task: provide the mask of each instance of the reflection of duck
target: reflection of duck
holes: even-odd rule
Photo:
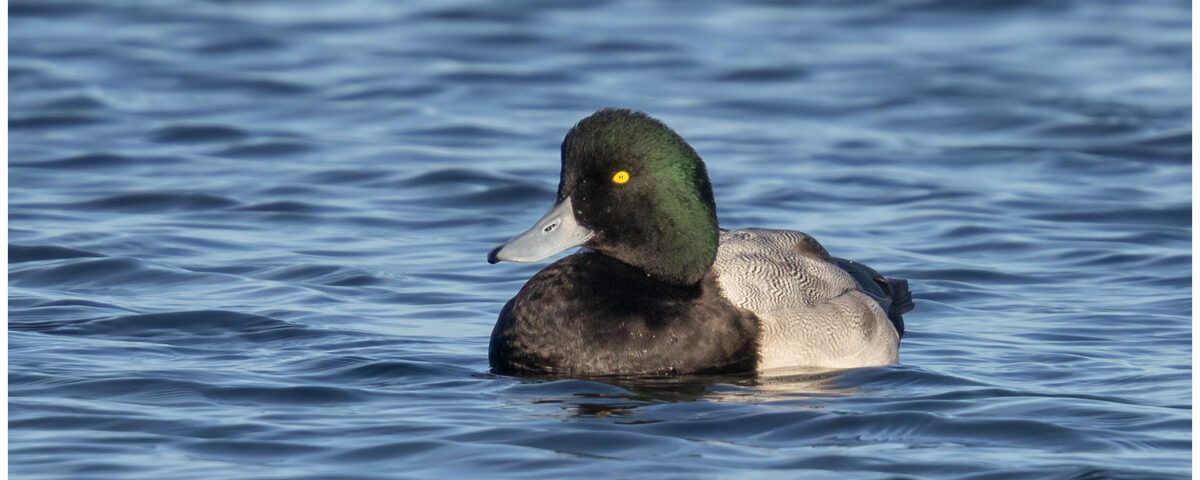
[[[581,375],[635,375],[750,372],[798,366],[844,368],[895,363],[903,324],[901,314],[913,308],[906,280],[884,278],[865,265],[830,256],[814,238],[796,231],[755,229],[719,231],[712,192],[703,162],[691,147],[669,127],[642,113],[605,108],[577,123],[562,144],[562,170],[556,203],[532,228],[492,251],[488,261],[534,262],[570,247],[583,246],[594,250],[564,257],[536,274],[502,310],[492,334],[489,357],[493,369],[500,373],[539,373]]]
[[[800,400],[815,400],[789,406],[800,408],[821,408],[830,397],[853,394],[858,390],[840,381],[847,372],[843,370],[801,370],[797,369],[780,376],[732,375],[683,375],[652,377],[609,377],[594,380],[562,379],[523,384],[508,392],[525,398],[530,403],[559,405],[567,416],[607,416],[622,417],[636,414],[641,408],[664,403],[689,402],[705,400],[727,403],[765,403]],[[657,421],[643,414],[626,421],[641,423]]]

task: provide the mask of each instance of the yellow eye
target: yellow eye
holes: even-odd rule
[[[612,177],[612,181],[617,184],[624,184],[629,181],[630,177],[629,173],[623,170],[618,172]]]

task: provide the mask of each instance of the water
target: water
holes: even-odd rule
[[[9,472],[14,478],[299,479],[609,477],[632,478],[1187,478],[1190,473],[1191,371],[1190,6],[1185,2],[827,2],[795,8],[782,3],[514,2],[121,1],[10,1],[9,114]],[[488,374],[487,340],[498,309],[542,265],[485,264],[487,250],[530,225],[549,205],[557,182],[558,143],[573,122],[609,104],[645,110],[680,131],[708,162],[723,226],[796,228],[815,235],[833,254],[863,261],[890,275],[909,278],[916,300],[897,366],[777,378],[715,377],[613,381],[519,379]]]

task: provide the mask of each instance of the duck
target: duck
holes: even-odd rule
[[[608,107],[582,119],[568,131],[561,146],[561,172],[554,204],[533,226],[488,252],[487,262],[537,262],[570,248],[583,247],[541,269],[502,307],[490,337],[488,359],[492,371],[498,374],[596,377],[710,374],[764,374],[792,369],[843,369],[896,364],[904,325],[902,315],[914,308],[907,280],[884,277],[863,263],[831,256],[815,238],[800,231],[762,228],[720,229],[712,187],[703,160],[683,138],[663,122],[637,110]]]

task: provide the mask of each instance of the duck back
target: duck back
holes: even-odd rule
[[[864,265],[833,257],[812,237],[804,233],[791,230],[743,229],[721,232],[718,253],[714,266],[722,293],[731,303],[754,313],[760,320],[761,333],[759,371],[798,366],[842,368],[892,364],[898,361],[899,329],[889,317],[892,299],[873,279],[879,274]],[[901,304],[894,316],[900,319]],[[907,297],[907,307],[911,310],[911,297]]]

